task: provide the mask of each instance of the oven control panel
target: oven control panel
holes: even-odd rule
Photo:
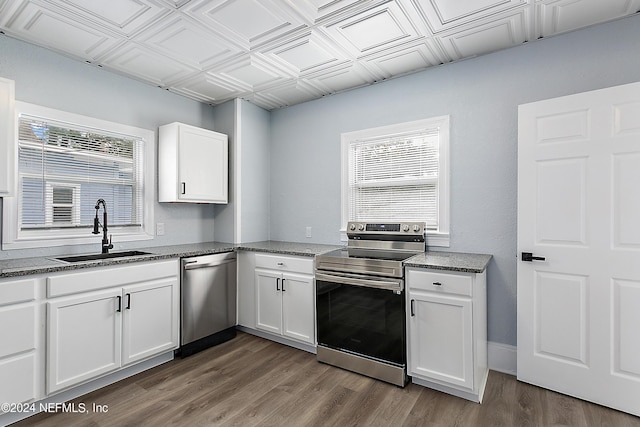
[[[398,235],[403,234],[424,234],[426,230],[426,222],[397,222],[373,223],[354,221],[349,221],[347,227],[348,234],[368,233],[377,234],[394,234]]]

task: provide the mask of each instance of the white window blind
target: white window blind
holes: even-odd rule
[[[26,230],[92,227],[95,214],[95,203],[100,197],[106,201],[110,226],[141,226],[144,216],[143,190],[144,174],[143,167],[144,141],[140,138],[21,113],[18,122],[18,149],[19,193],[18,225],[20,230]]]
[[[348,150],[349,172],[349,220],[364,220],[368,221],[398,219],[412,221],[426,221],[429,229],[438,230],[439,128],[430,128],[413,132],[351,141]]]

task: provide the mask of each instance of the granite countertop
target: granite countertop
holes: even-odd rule
[[[56,255],[48,257],[18,258],[19,259],[0,260],[0,278],[23,276],[37,274],[43,274],[64,271],[148,261],[204,255],[242,250],[265,252],[312,257],[342,247],[338,246],[316,244],[272,241],[265,241],[245,244],[237,244],[214,242],[141,248],[135,250],[149,253],[149,254],[71,263],[54,259],[63,255]],[[117,250],[111,252],[116,253],[121,251]]]
[[[70,263],[55,259],[56,256],[13,259],[0,261],[0,278],[15,277],[37,274],[42,274],[81,269],[157,260],[205,255],[241,250],[272,253],[288,255],[313,257],[333,250],[342,248],[342,246],[318,244],[274,241],[264,241],[240,244],[214,242],[152,247],[137,249],[148,254],[125,257]],[[485,270],[492,256],[491,255],[429,251],[415,256],[404,262],[404,266],[476,273],[480,273]]]
[[[314,257],[321,254],[334,250],[343,248],[344,246],[304,243],[273,241],[264,241],[262,242],[248,243],[238,245],[238,248],[242,250],[283,254]]]
[[[448,252],[429,251],[412,257],[404,262],[404,267],[413,267],[434,269],[474,273],[481,273],[486,269],[493,255],[483,254],[457,253]]]

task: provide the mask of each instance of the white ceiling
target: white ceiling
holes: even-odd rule
[[[239,97],[269,110],[302,102],[442,64],[490,52],[629,15],[640,10],[640,0],[274,0],[0,0],[0,29],[7,35],[45,47],[75,58],[149,83],[196,100],[214,105]]]

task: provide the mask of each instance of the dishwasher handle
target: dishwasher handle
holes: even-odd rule
[[[200,262],[196,260],[187,260],[183,261],[183,270],[189,270],[214,267],[222,265],[236,262],[236,258],[225,259],[225,260],[209,262]]]

